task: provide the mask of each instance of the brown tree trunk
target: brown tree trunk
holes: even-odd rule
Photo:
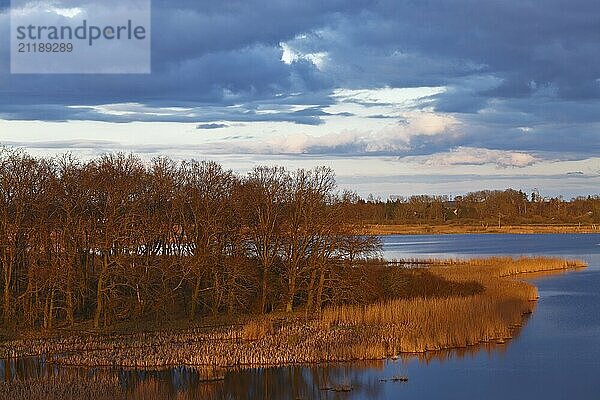
[[[98,280],[97,290],[96,297],[97,303],[96,310],[94,318],[94,326],[96,329],[100,327],[100,319],[104,311],[104,303],[103,299],[104,293],[104,282],[108,269],[108,253],[103,251],[102,258],[102,268]]]
[[[213,314],[217,314],[221,305],[222,289],[221,284],[218,273],[215,271],[213,274],[214,283],[213,294],[213,301],[212,310]]]
[[[54,289],[50,289],[50,294],[46,298],[44,310],[43,326],[45,330],[51,330],[53,321],[54,303]]]
[[[197,278],[195,287],[192,295],[192,299],[190,308],[189,319],[192,320],[195,318],[197,304],[199,297],[201,285],[201,276],[198,276]]]
[[[317,271],[315,267],[311,271],[309,283],[307,291],[307,299],[306,310],[307,314],[311,312],[313,308],[314,304],[314,298],[315,284]]]
[[[4,268],[4,281],[3,304],[3,316],[5,325],[9,325],[11,321],[11,290],[12,266],[6,260],[3,260]]]
[[[48,329],[51,330],[53,326],[54,308],[54,303],[55,299],[54,298],[55,294],[55,290],[53,289],[52,288],[51,293],[49,306],[48,319]]]
[[[286,304],[286,312],[292,312],[293,310],[293,302],[295,297],[296,291],[296,277],[295,273],[290,275],[288,279],[288,298]]]
[[[27,285],[26,294],[24,298],[23,305],[24,312],[26,313],[25,319],[25,323],[30,326],[34,326],[36,317],[34,314],[33,305],[32,306],[35,291],[33,285],[33,281],[32,277],[28,274],[28,281]]]
[[[267,272],[267,268],[263,268],[262,280],[261,297],[260,307],[260,311],[262,314],[266,313],[267,294],[268,280]]]
[[[74,309],[73,294],[71,288],[69,287],[66,293],[66,308],[67,320],[70,326],[74,326]]]
[[[315,303],[316,310],[320,312],[322,308],[322,298],[324,287],[325,277],[325,273],[324,269],[321,269],[318,286],[317,293],[317,297]]]

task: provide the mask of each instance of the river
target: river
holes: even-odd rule
[[[181,367],[162,371],[121,371],[72,370],[66,371],[40,364],[39,360],[13,360],[10,370],[0,361],[0,379],[13,379],[17,376],[64,373],[77,373],[84,379],[91,374],[116,374],[134,399],[137,393],[147,393],[149,385],[157,396],[169,398],[268,399],[542,399],[600,399],[600,267],[600,234],[580,235],[475,235],[423,235],[419,236],[391,235],[383,238],[385,258],[466,258],[496,255],[540,255],[582,259],[589,263],[588,269],[541,277],[527,277],[539,288],[540,298],[535,311],[516,337],[505,344],[429,354],[420,357],[410,356],[396,360],[299,367],[266,368],[227,372],[224,381],[200,384],[195,369]],[[347,392],[323,390],[330,387],[353,388]],[[394,382],[391,377],[408,376],[408,382]]]

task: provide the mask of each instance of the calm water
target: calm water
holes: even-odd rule
[[[169,398],[184,394],[194,398],[251,399],[402,399],[600,399],[600,259],[600,235],[429,235],[425,236],[390,236],[383,238],[386,258],[455,258],[497,255],[553,255],[586,260],[590,265],[587,270],[533,279],[541,294],[537,309],[516,338],[506,344],[490,348],[471,348],[468,353],[460,352],[432,353],[421,359],[413,357],[402,360],[322,366],[258,369],[227,373],[223,382],[199,383],[197,371],[185,368],[151,372],[113,371],[100,372],[117,374],[134,398],[138,388],[159,382],[161,396]],[[8,375],[5,366],[0,362],[0,377],[41,371],[35,361],[20,361]],[[345,393],[319,390],[332,385],[352,385],[353,391]],[[408,375],[407,383],[382,382],[396,375]],[[98,371],[75,371],[85,377]],[[58,369],[49,373],[65,373]]]

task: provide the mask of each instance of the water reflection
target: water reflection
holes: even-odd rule
[[[205,398],[224,399],[333,399],[378,398],[385,385],[403,385],[393,381],[395,377],[406,375],[407,365],[416,360],[420,363],[441,362],[469,357],[485,351],[490,358],[505,352],[508,344],[487,343],[482,345],[413,355],[406,354],[395,360],[383,360],[301,366],[295,366],[226,371],[212,368],[180,367],[158,370],[133,370],[106,368],[60,367],[47,362],[41,357],[31,357],[0,361],[0,371],[4,383],[42,384],[48,387],[48,393],[52,392],[51,385],[63,385],[76,381],[83,382],[90,381],[97,385],[113,385],[117,383],[124,396],[137,399],[155,399],[166,398],[189,399]]]

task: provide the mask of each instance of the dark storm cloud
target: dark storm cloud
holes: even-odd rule
[[[6,141],[2,141],[0,144],[3,146],[20,147],[24,147],[32,149],[72,150],[71,149],[77,150],[84,149],[121,149],[123,148],[122,144],[113,141],[101,140],[57,140],[53,141],[24,142]]]
[[[279,42],[287,40],[304,31],[313,29],[345,9],[345,2],[328,2],[324,8],[320,2],[268,2],[242,2],[228,1],[218,6],[211,2],[177,2],[153,1],[153,16],[152,57],[154,74],[150,75],[99,75],[95,76],[75,75],[15,75],[9,76],[8,40],[1,41],[0,82],[6,83],[0,87],[0,104],[59,104],[82,105],[137,101],[145,103],[168,104],[183,102],[229,104],[233,102],[266,99],[282,94],[289,94],[304,91],[317,91],[330,85],[323,82],[313,64],[300,62],[289,65],[282,63]],[[0,30],[3,38],[8,37],[8,18],[5,14],[0,22]]]
[[[367,116],[367,118],[372,119],[395,119],[399,118],[397,116],[387,115],[378,114],[376,115],[371,115]]]
[[[208,130],[219,129],[229,127],[229,125],[220,123],[209,123],[205,124],[200,124],[196,126],[196,129],[203,130]]]
[[[132,121],[175,121],[207,124],[230,122],[284,121],[318,126],[330,115],[322,108],[337,101],[330,95],[335,88],[363,89],[389,87],[445,86],[446,92],[433,96],[427,104],[439,112],[454,114],[465,125],[462,133],[439,137],[417,136],[410,141],[415,154],[433,153],[457,146],[477,146],[495,149],[515,149],[593,154],[599,150],[598,130],[600,119],[600,3],[594,0],[497,1],[467,0],[449,1],[283,1],[257,0],[231,1],[153,0],[153,72],[150,76],[8,75],[7,40],[0,41],[0,118],[10,119]],[[175,113],[171,115],[138,112],[127,115],[106,114],[88,106],[132,102],[154,107],[189,107],[199,112],[190,116]],[[0,15],[0,35],[8,37],[7,13]],[[284,42],[294,59],[281,61]],[[295,104],[312,106],[295,112],[283,106]],[[0,0],[0,10],[8,5],[7,0]],[[267,105],[274,113],[259,112]],[[323,65],[314,60],[324,54]]]
[[[230,122],[287,122],[308,125],[319,125],[325,123],[321,117],[335,115],[324,112],[319,106],[296,111],[292,111],[276,104],[266,108],[262,106],[258,107],[254,104],[246,104],[233,107],[210,106],[175,109],[170,109],[167,113],[163,109],[124,103],[104,108],[99,108],[91,106],[74,106],[66,107],[59,105],[36,105],[33,110],[19,105],[7,105],[0,109],[0,119],[11,120],[69,121],[97,121],[118,123],[139,122],[164,122],[203,123],[198,125],[197,129],[206,129],[226,127],[226,124],[218,124],[211,122],[226,120]]]

